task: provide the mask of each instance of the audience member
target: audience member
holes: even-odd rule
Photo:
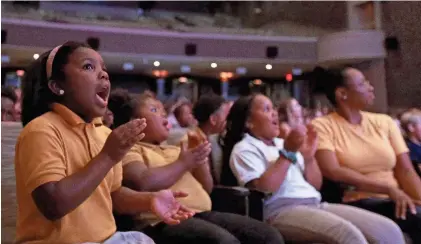
[[[192,104],[189,102],[184,102],[176,107],[174,110],[174,115],[177,120],[178,124],[183,128],[189,128],[195,126],[197,123],[192,113]]]
[[[220,136],[225,130],[226,118],[229,110],[231,106],[220,96],[214,95],[203,95],[196,103],[193,108],[193,114],[198,122],[198,127],[194,128],[189,134],[190,138],[192,136],[198,137],[200,141],[209,141],[211,144],[211,154],[209,158],[210,169],[215,183],[220,183],[220,178],[222,167],[222,149],[219,142]]]
[[[188,101],[187,99],[183,97],[179,97],[178,99],[170,98],[165,102],[164,107],[168,116],[168,120],[170,128],[180,128],[180,125],[179,125],[177,120],[174,115],[174,111],[176,107],[177,107],[181,104]]]
[[[314,110],[312,114],[312,119],[321,117],[325,115],[326,114],[323,114],[322,110],[317,108],[315,109]]]
[[[21,89],[19,88],[14,88],[17,99],[17,103],[16,101],[14,108],[15,107],[14,115],[15,121],[21,121],[21,99],[22,101],[21,93]]]
[[[189,130],[194,127],[197,123],[192,113],[192,107],[191,103],[182,98],[174,105],[174,112],[167,117],[169,125],[168,125],[171,130],[169,135],[165,143],[171,145],[179,146],[181,142],[185,139]]]
[[[16,121],[16,117],[15,116],[16,112],[15,104],[17,103],[18,99],[14,90],[12,87],[2,87],[1,92],[1,121],[6,121],[10,122],[12,121]]]
[[[334,106],[336,111],[324,117],[316,119],[313,123],[319,135],[319,142],[316,157],[324,176],[330,180],[352,186],[345,192],[343,201],[351,205],[360,207],[383,215],[395,221],[412,239],[416,243],[421,243],[421,181],[414,169],[408,154],[409,150],[395,122],[387,115],[371,113],[362,111],[374,102],[374,89],[359,70],[351,68],[347,68],[340,70],[325,70],[317,67],[314,72],[316,84]]]
[[[290,98],[285,101],[281,102],[280,107],[279,109],[283,111],[286,118],[288,124],[292,127],[305,124],[303,110],[302,106],[301,106],[297,100],[293,98]]]
[[[410,159],[414,162],[414,167],[418,168],[419,173],[421,170],[421,110],[417,109],[412,109],[404,113],[401,117],[402,126],[406,133],[406,140],[409,151]]]
[[[158,243],[181,243],[185,244],[194,243],[223,243],[230,244],[241,243],[245,244],[266,243],[278,244],[283,242],[282,238],[278,231],[263,223],[247,217],[229,213],[222,213],[211,211],[211,201],[209,194],[214,186],[207,158],[210,152],[210,144],[206,141],[191,149],[187,149],[185,144],[180,147],[161,145],[168,137],[168,122],[161,102],[149,96],[131,97],[127,95],[113,93],[109,103],[121,101],[121,103],[111,106],[116,117],[125,118],[125,120],[119,120],[120,123],[126,123],[132,119],[144,117],[149,125],[145,129],[145,137],[136,144],[125,157],[123,161],[124,169],[123,183],[131,188],[140,191],[147,191],[165,189],[182,190],[190,194],[187,198],[181,199],[182,203],[196,212],[194,217],[175,226],[162,223],[152,216],[141,215],[136,218],[142,220],[151,225],[143,230]],[[119,106],[128,108],[123,113]],[[142,222],[138,221],[139,228],[143,226]],[[117,99],[115,96],[126,97]]]
[[[401,132],[404,137],[406,137],[406,132],[402,126],[401,121],[401,117],[403,113],[407,111],[406,109],[399,108],[395,108],[393,109],[389,109],[388,115],[394,120]]]
[[[323,106],[321,110],[322,114],[325,115],[329,115],[327,114],[331,113],[331,109],[327,106]]]
[[[135,119],[119,127],[112,132],[102,124],[101,117],[105,114],[110,88],[110,81],[102,58],[99,53],[84,44],[72,42],[68,42],[41,55],[29,68],[23,82],[23,103],[22,120],[24,127],[17,140],[15,160],[17,207],[16,243],[81,243],[90,242],[111,244],[122,243],[140,243],[145,244],[154,243],[150,238],[139,232],[117,232],[113,212],[129,214],[152,211],[169,223],[176,223],[193,215],[176,201],[174,197],[185,197],[186,193],[178,193],[166,190],[155,193],[140,193],[121,186],[122,178],[122,166],[120,161],[133,144],[145,136],[142,132],[146,125],[145,120]]]

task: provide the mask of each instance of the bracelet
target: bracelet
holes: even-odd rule
[[[289,152],[284,149],[283,149],[279,150],[280,157],[281,156],[282,156],[288,160],[293,164],[295,164],[297,161],[297,157],[295,152]]]

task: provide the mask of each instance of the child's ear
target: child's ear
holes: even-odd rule
[[[49,80],[48,82],[48,86],[51,91],[56,95],[58,96],[62,96],[64,93],[64,91],[55,80]]]
[[[212,114],[209,118],[209,121],[212,126],[215,126],[217,123],[217,118],[213,115]]]

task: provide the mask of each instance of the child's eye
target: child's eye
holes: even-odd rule
[[[91,64],[86,64],[82,67],[86,70],[93,70],[94,68],[95,67]]]

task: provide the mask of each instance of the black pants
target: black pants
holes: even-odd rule
[[[417,214],[413,215],[408,209],[407,213],[406,220],[398,219],[395,216],[395,204],[392,200],[386,199],[382,199],[370,198],[348,203],[347,204],[365,209],[376,213],[384,216],[391,219],[397,223],[404,233],[408,234],[411,238],[414,244],[417,243],[421,243],[421,207],[417,206]]]
[[[284,244],[283,239],[279,231],[269,225],[251,218],[235,214],[210,211],[196,214],[193,218],[183,221],[177,225],[168,225],[161,223],[153,227],[148,227],[142,231],[153,239],[158,244],[234,244]]]

